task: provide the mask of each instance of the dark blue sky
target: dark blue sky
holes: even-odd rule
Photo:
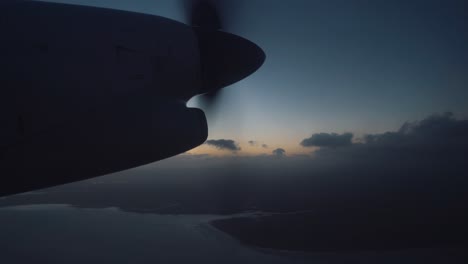
[[[369,133],[377,133],[398,129],[401,124],[409,120],[419,120],[431,114],[452,111],[459,117],[468,118],[468,88],[468,56],[467,3],[463,0],[444,1],[440,0],[391,1],[345,0],[316,1],[310,0],[237,0],[229,15],[229,31],[247,38],[259,44],[267,54],[267,62],[256,74],[224,91],[218,113],[208,115],[210,126],[210,139],[233,139],[242,144],[244,152],[256,151],[248,147],[247,140],[255,140],[265,143],[273,148],[282,147],[291,153],[309,151],[299,145],[302,139],[319,132],[354,132],[357,136]],[[135,1],[113,0],[62,0],[54,2],[61,2],[108,7],[159,15],[183,21],[183,12],[177,0],[147,0]],[[190,105],[198,104],[195,99]]]

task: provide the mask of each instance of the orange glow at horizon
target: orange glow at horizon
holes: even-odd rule
[[[186,152],[187,154],[200,155],[205,154],[213,156],[248,156],[271,155],[272,151],[278,148],[282,148],[286,151],[286,155],[297,155],[310,154],[315,150],[312,148],[305,148],[296,143],[297,144],[290,144],[272,145],[266,144],[268,147],[264,147],[262,142],[256,142],[255,144],[251,144],[247,141],[236,141],[241,149],[237,151],[233,151],[225,149],[220,149],[209,145],[203,144],[193,149]]]

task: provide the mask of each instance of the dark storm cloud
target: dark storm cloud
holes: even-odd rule
[[[220,139],[218,140],[207,140],[205,143],[205,144],[216,147],[217,148],[223,150],[237,151],[242,150],[234,140],[226,139]]]
[[[278,148],[272,151],[272,152],[274,156],[280,157],[284,157],[286,153],[286,151],[282,148]]]
[[[257,144],[257,142],[253,140],[248,141],[249,145],[252,146],[256,146]]]
[[[319,134],[314,134],[309,138],[304,139],[300,144],[305,147],[339,147],[344,146],[351,145],[351,141],[353,137],[353,134],[351,133],[338,134],[334,133],[317,133]]]

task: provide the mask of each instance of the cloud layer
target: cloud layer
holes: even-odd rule
[[[274,150],[273,149],[272,153],[274,156],[281,157],[285,156],[286,152],[283,148],[278,148]]]
[[[446,188],[458,189],[462,185],[468,184],[468,170],[466,164],[466,156],[468,152],[468,120],[456,120],[451,112],[439,115],[434,115],[418,122],[408,122],[402,125],[398,131],[379,134],[373,134],[365,136],[362,143],[349,144],[338,148],[322,148],[315,152],[315,164],[330,165],[329,171],[351,175],[361,182],[372,183],[378,187],[373,190],[388,191],[394,186],[408,190],[413,189],[415,193],[421,191],[421,187],[434,190],[446,184]]]
[[[204,143],[206,144],[217,148],[223,150],[237,151],[242,150],[234,140],[226,139],[220,139],[218,140],[208,140]]]
[[[334,133],[317,133],[319,134],[314,134],[309,138],[304,139],[300,144],[305,147],[338,147],[351,145],[352,143],[353,134],[351,133],[338,134]]]

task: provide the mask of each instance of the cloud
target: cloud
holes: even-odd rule
[[[405,122],[397,132],[388,132],[381,134],[372,134],[364,136],[364,144],[371,146],[413,147],[411,148],[420,147],[443,148],[450,146],[450,148],[456,147],[462,145],[466,145],[468,142],[468,120],[456,120],[453,115],[454,114],[450,112],[438,115],[433,115],[419,122]]]
[[[349,145],[350,148],[359,149],[361,150],[371,148],[374,150],[384,150],[400,151],[404,150],[405,152],[419,150],[428,149],[431,153],[435,151],[440,154],[457,149],[466,148],[468,143],[468,120],[458,120],[454,118],[453,113],[447,113],[430,116],[418,122],[407,122],[402,125],[398,131],[391,132],[387,132],[380,134],[369,134],[364,136],[361,143]]]
[[[351,133],[338,134],[334,133],[317,133],[319,134],[314,134],[309,138],[304,139],[300,144],[305,147],[339,147],[351,145],[352,143],[353,134]]]
[[[399,130],[380,134],[372,134],[366,135],[361,143],[348,144],[340,148],[323,148],[315,152],[316,162],[323,164],[334,164],[338,168],[344,171],[348,170],[368,177],[372,177],[395,181],[404,181],[406,176],[415,181],[425,179],[428,183],[432,179],[439,179],[447,176],[447,180],[453,175],[468,173],[464,160],[468,151],[468,120],[456,120],[451,112],[430,116],[418,122],[405,122]]]
[[[278,157],[284,157],[286,153],[286,151],[282,148],[278,148],[272,151],[273,155],[277,156]]]
[[[234,140],[226,139],[220,139],[218,140],[208,140],[204,143],[206,144],[217,148],[223,150],[237,151],[242,150]]]
[[[268,145],[263,143],[261,145],[259,141],[251,140],[247,142],[249,143],[249,145],[253,147],[257,147],[268,148],[270,147]]]

